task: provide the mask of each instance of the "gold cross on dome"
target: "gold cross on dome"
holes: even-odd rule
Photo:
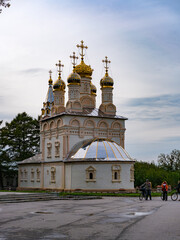
[[[49,71],[50,79],[51,79],[52,70],[51,72],[51,70]]]
[[[84,49],[87,49],[88,47],[84,45],[84,41],[82,39],[81,44],[82,45],[77,44],[76,46],[79,48],[81,48],[81,54],[80,52],[81,58],[82,62],[84,58],[83,58],[85,54],[83,54]]]
[[[108,67],[109,69],[108,65],[109,63],[110,65],[111,61],[109,61],[107,56],[105,56],[105,60],[102,60],[103,64],[104,62],[105,64],[106,73],[108,73]]]
[[[50,76],[49,81],[49,85],[52,85],[53,82],[51,77],[52,71],[50,69],[49,74]]]
[[[58,64],[55,65],[58,67],[59,78],[61,78],[62,67],[64,67],[63,63],[62,65],[61,63],[60,59]]]
[[[72,63],[74,69],[76,65],[76,61],[78,58],[79,57],[75,56],[75,52],[73,52],[73,56],[70,56],[71,59],[72,57]]]

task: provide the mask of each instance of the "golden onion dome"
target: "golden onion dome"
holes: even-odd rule
[[[71,73],[67,79],[68,85],[80,85],[80,82],[81,78],[79,74],[75,72],[74,72],[72,73]]]
[[[95,84],[94,86],[91,82],[91,93],[92,95],[96,95],[97,90],[95,86]]]
[[[91,77],[93,70],[90,65],[86,65],[83,60],[82,60],[80,64],[75,66],[74,71],[80,75],[80,77],[84,77],[92,79],[91,78]]]
[[[107,88],[105,87],[109,88],[113,88],[114,82],[112,78],[107,74],[109,73],[106,73],[104,77],[100,80],[100,84],[102,88]]]
[[[56,91],[64,91],[66,86],[65,87],[65,82],[60,78],[56,79],[58,80],[53,84],[53,89]]]
[[[52,85],[53,84],[53,80],[50,78],[48,82],[49,82],[49,85]]]

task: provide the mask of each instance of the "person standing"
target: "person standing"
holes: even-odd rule
[[[152,200],[151,193],[152,184],[151,183],[147,178],[146,181],[143,185],[140,186],[145,188],[146,198],[147,201],[149,196],[150,200]]]
[[[166,181],[164,181],[161,185],[161,186],[163,193],[163,201],[167,201],[168,185]]]

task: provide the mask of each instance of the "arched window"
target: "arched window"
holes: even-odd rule
[[[118,174],[116,170],[114,173],[114,180],[117,180],[118,178]]]
[[[28,170],[24,169],[24,181],[27,181],[27,171]]]
[[[55,183],[56,181],[56,168],[55,167],[51,167],[51,183]]]
[[[40,170],[38,169],[36,170],[37,174],[37,180],[35,181],[40,182]]]
[[[51,156],[52,152],[51,154],[52,148],[52,143],[48,142],[47,145],[47,158],[51,158]]]
[[[93,166],[89,166],[86,170],[86,182],[96,182],[96,170]]]
[[[92,180],[93,178],[93,173],[91,171],[89,174],[89,179]]]
[[[113,165],[112,168],[112,182],[121,182],[121,166],[119,165]]]
[[[34,182],[34,169],[32,167],[31,172],[31,182]]]
[[[61,142],[57,141],[55,143],[55,157],[59,157],[60,155],[59,156],[60,152],[60,143]]]

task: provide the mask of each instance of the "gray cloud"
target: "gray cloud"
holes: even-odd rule
[[[169,94],[165,95],[162,95],[154,97],[140,98],[135,98],[127,100],[127,106],[136,107],[144,106],[147,107],[180,107],[180,94]]]
[[[144,121],[162,121],[164,125],[165,124],[168,124],[168,121],[171,121],[171,124],[178,124],[179,126],[180,116],[180,94],[169,94],[167,95],[162,95],[154,97],[138,98],[134,98],[128,99],[125,101],[124,108],[125,115],[127,115],[129,119]]]
[[[20,71],[21,74],[38,74],[42,72],[47,71],[46,69],[40,68],[31,68],[29,69],[28,69]]]

